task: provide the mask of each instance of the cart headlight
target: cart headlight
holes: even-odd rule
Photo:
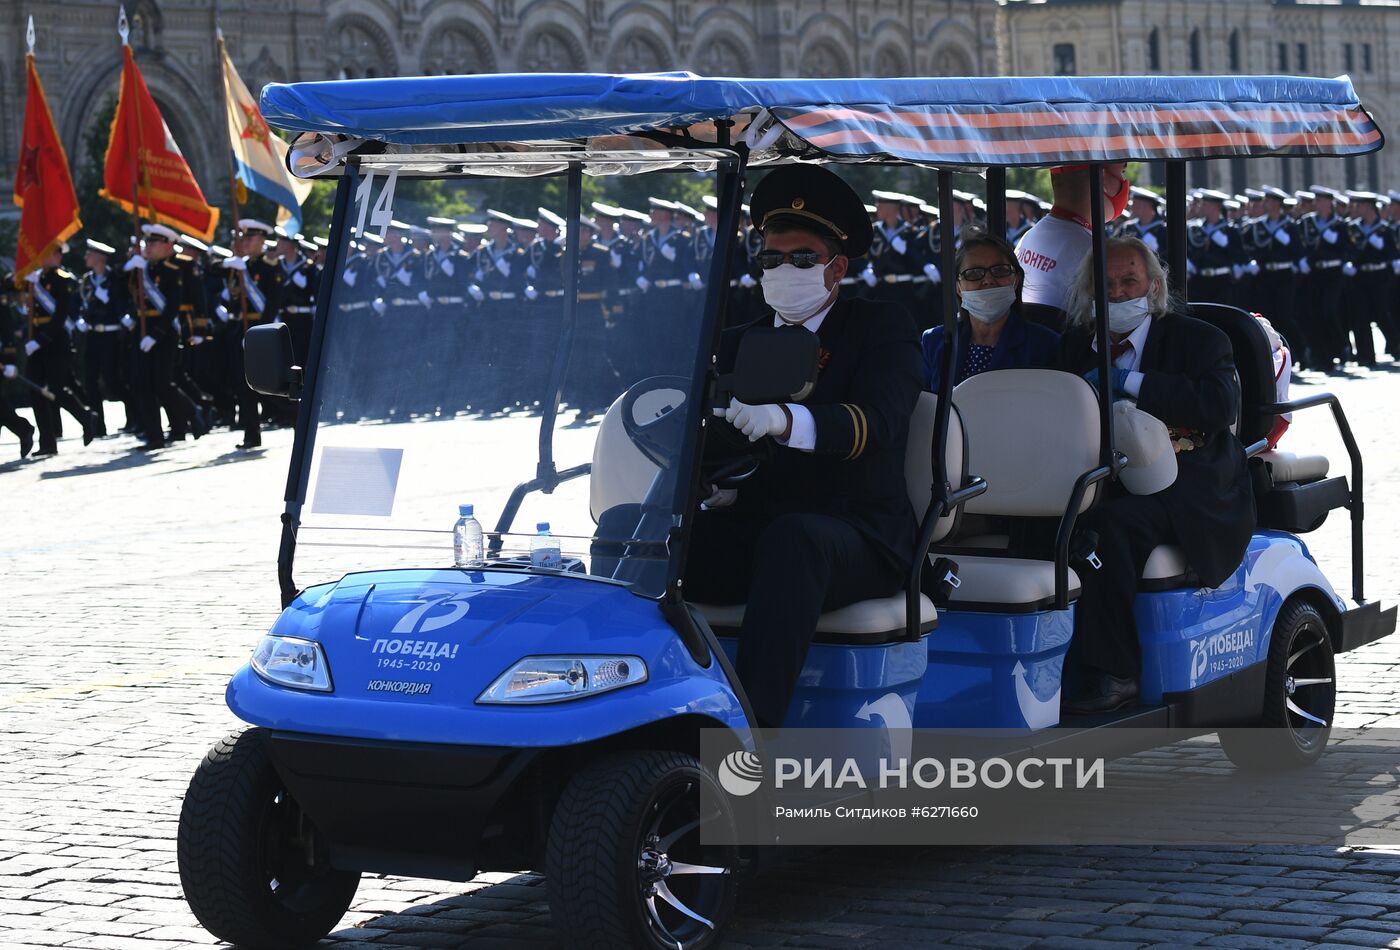
[[[648,677],[644,660],[635,656],[596,656],[592,657],[536,656],[522,659],[502,675],[477,698],[478,703],[506,704],[515,703],[526,704],[554,702],[585,697],[642,682]]]
[[[302,690],[331,691],[332,687],[328,668],[322,648],[318,643],[303,639],[267,634],[254,652],[251,662],[254,671],[264,679],[274,684]]]

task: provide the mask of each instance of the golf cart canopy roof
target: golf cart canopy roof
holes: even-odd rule
[[[587,149],[712,147],[720,142],[716,122],[733,121],[734,139],[750,146],[750,165],[801,159],[844,162],[898,161],[943,167],[999,167],[1127,160],[1175,160],[1235,156],[1344,156],[1380,149],[1384,138],[1346,77],[1332,80],[1281,76],[844,79],[719,79],[680,72],[634,75],[588,74],[508,74],[376,79],[267,85],[260,102],[269,124],[301,135],[292,167],[303,176],[325,171],[367,140],[380,152],[498,151],[506,144],[514,151]]]

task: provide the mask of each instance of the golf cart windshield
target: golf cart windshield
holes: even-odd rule
[[[685,419],[702,336],[710,266],[694,220],[679,221],[689,245],[610,244],[611,235],[563,221],[568,191],[581,174],[503,179],[476,175],[447,177],[434,156],[358,162],[348,216],[355,233],[323,285],[331,300],[309,400],[310,429],[301,473],[297,568],[305,576],[322,578],[365,569],[442,567],[453,563],[453,529],[461,504],[471,504],[486,533],[486,560],[494,569],[531,570],[530,547],[544,523],[563,556],[560,569],[631,585],[649,597],[664,588],[670,536],[688,480],[676,476],[688,432]],[[659,193],[712,191],[714,175],[682,172],[648,177]],[[677,256],[672,279],[643,279],[637,261],[656,254]],[[598,537],[597,518],[618,505],[631,514],[610,537]],[[467,208],[492,211],[485,226],[455,227]],[[565,264],[577,254],[575,275]]]

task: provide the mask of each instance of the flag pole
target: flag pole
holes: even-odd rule
[[[227,53],[221,28],[218,24],[218,5],[216,0],[216,37],[220,76],[221,99],[223,103],[226,146],[226,156],[228,161],[231,210],[233,214],[233,232],[236,236],[241,216],[238,195],[238,183],[233,155],[232,133],[229,122],[230,99],[226,63]],[[240,320],[246,330],[248,316],[245,278],[241,273],[238,285]]]
[[[138,255],[142,253],[141,235],[140,156],[141,136],[140,113],[140,101],[131,104],[135,118],[135,133],[133,143],[133,251]],[[139,327],[142,338],[146,336],[146,327],[144,282],[144,275],[138,275],[136,279],[136,295]],[[123,4],[119,9],[118,32],[124,47],[129,48],[129,24]],[[119,101],[128,78],[124,68],[120,81]]]
[[[33,340],[34,332],[34,308],[35,304],[34,283],[25,280],[25,310],[28,321],[28,340]],[[33,15],[29,15],[26,35],[27,49],[27,59],[32,62],[34,58],[36,41]],[[38,263],[42,269],[42,261]]]

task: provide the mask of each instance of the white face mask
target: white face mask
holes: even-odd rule
[[[789,262],[772,269],[763,271],[761,278],[761,288],[765,302],[772,307],[785,323],[800,324],[816,315],[826,303],[830,292],[825,283],[826,268],[833,262],[829,262],[825,267],[799,268]]]
[[[993,323],[1006,315],[1016,298],[1016,288],[1014,284],[960,291],[963,309],[974,319],[985,324]]]
[[[1140,326],[1150,313],[1150,303],[1147,296],[1117,302],[1110,302],[1108,306],[1108,327],[1111,332],[1117,334],[1130,334]]]

